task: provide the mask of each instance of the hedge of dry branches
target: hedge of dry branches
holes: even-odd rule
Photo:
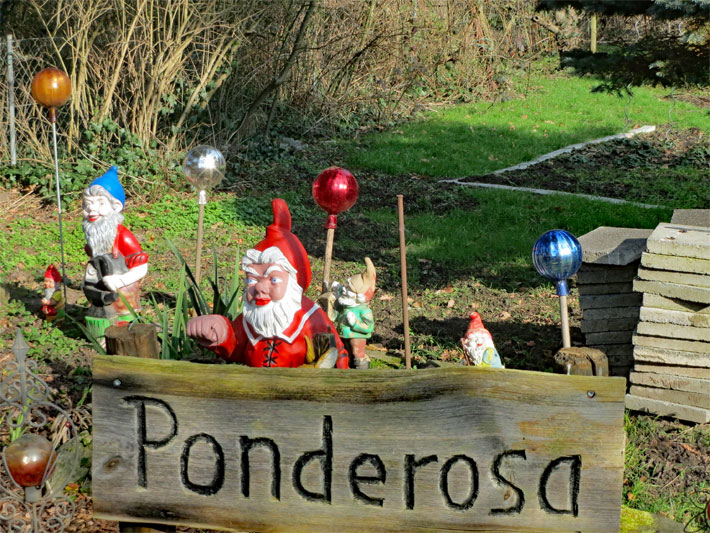
[[[48,65],[60,66],[69,74],[73,89],[71,103],[61,110],[63,129],[70,147],[82,143],[82,132],[108,118],[114,124],[102,142],[117,141],[122,128],[146,146],[152,143],[174,151],[202,139],[229,150],[256,133],[266,134],[283,124],[297,124],[298,135],[333,132],[333,128],[366,119],[385,123],[423,100],[471,100],[495,89],[510,66],[552,46],[549,33],[531,22],[533,3],[526,0],[28,0],[14,4],[5,15],[2,30],[12,32],[21,45],[14,60],[18,74],[18,105],[29,102],[28,87],[31,74]],[[44,140],[33,134],[39,110],[32,106],[18,115],[22,137],[34,153],[46,151]],[[7,146],[5,76],[0,104],[0,145]]]

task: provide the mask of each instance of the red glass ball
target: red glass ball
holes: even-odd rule
[[[313,196],[318,205],[330,215],[336,215],[348,209],[353,206],[357,199],[359,190],[357,181],[352,173],[345,169],[337,167],[330,167],[319,174],[316,178],[313,184],[312,189]]]
[[[52,108],[61,106],[69,100],[71,93],[71,83],[66,73],[59,69],[52,67],[44,69],[35,75],[32,81],[31,88],[31,92],[34,99],[41,105],[45,107]]]
[[[38,435],[26,433],[8,445],[5,451],[5,459],[10,474],[16,483],[23,487],[35,487],[41,484],[46,471],[50,473],[47,468],[47,462],[55,460],[55,453],[51,443],[46,439]]]

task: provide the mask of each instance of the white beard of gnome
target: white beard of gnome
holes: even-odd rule
[[[258,334],[265,338],[271,338],[279,336],[292,322],[297,311],[301,309],[303,289],[298,283],[295,270],[277,248],[269,248],[262,253],[256,250],[248,250],[242,263],[242,268],[246,271],[250,263],[276,263],[283,267],[289,274],[289,278],[286,293],[280,301],[272,301],[265,305],[261,306],[245,301],[243,311],[243,316],[246,321],[254,330]]]
[[[120,211],[102,216],[97,221],[82,220],[82,227],[86,241],[92,252],[92,257],[104,254],[109,254],[113,252],[113,247],[117,232],[117,226],[123,222],[124,218]]]

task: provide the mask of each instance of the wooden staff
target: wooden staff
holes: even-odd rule
[[[561,325],[562,336],[563,344],[563,348],[567,348],[571,347],[571,343],[569,325],[567,297],[567,295],[560,295],[559,298],[560,305]]]
[[[330,289],[330,275],[334,238],[335,227],[327,227],[327,234],[323,273],[322,288],[322,292],[328,292]]]
[[[201,202],[198,200],[199,207],[198,208],[198,225],[197,246],[196,269],[196,280],[198,287],[201,280],[201,257],[202,253],[203,233],[204,209],[206,201],[205,198],[205,202]],[[204,193],[206,191],[200,191],[200,194]]]
[[[401,269],[402,291],[403,324],[404,332],[405,360],[405,365],[406,369],[411,369],[411,360],[409,330],[408,305],[406,249],[404,218],[403,195],[397,195],[398,204],[399,226],[400,247]]]

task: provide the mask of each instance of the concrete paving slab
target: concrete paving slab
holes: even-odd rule
[[[590,309],[607,308],[630,307],[640,307],[642,300],[642,295],[637,292],[636,293],[601,295],[588,295],[586,296],[580,295],[579,300],[580,306],[583,310]]]
[[[645,334],[634,334],[632,340],[634,346],[647,346],[674,350],[694,352],[710,356],[710,345],[706,342],[694,340],[685,340]]]
[[[629,390],[630,394],[683,405],[697,407],[705,409],[710,409],[710,394],[705,394],[657,388],[638,385],[632,385]]]
[[[583,319],[581,322],[581,331],[584,333],[592,333],[616,331],[630,331],[634,330],[638,322],[638,318],[609,318],[611,319],[589,320]]]
[[[710,209],[675,209],[672,216],[671,221],[672,224],[688,225],[702,227],[710,227]]]
[[[688,257],[656,254],[648,252],[643,252],[641,259],[641,265],[648,268],[663,270],[682,272],[687,272],[699,274],[706,274],[710,272],[710,260]]]
[[[647,335],[661,337],[665,337],[673,340],[684,339],[692,341],[702,341],[708,344],[708,351],[710,351],[710,328],[695,327],[689,326],[682,326],[674,324],[647,322],[640,321],[637,327],[637,333],[641,335]]]
[[[632,367],[629,365],[615,366],[609,366],[609,376],[623,377],[628,379]]]
[[[634,370],[639,372],[650,373],[667,374],[674,375],[679,377],[694,378],[702,379],[706,380],[710,379],[710,368],[692,367],[672,365],[638,362],[637,360],[634,365]]]
[[[602,345],[588,345],[588,347],[597,349],[601,350],[606,353],[608,357],[617,357],[623,360],[623,358],[631,358],[632,354],[633,354],[634,346],[630,343],[625,343]]]
[[[676,298],[669,298],[655,294],[645,293],[643,296],[643,306],[651,308],[655,308],[702,314],[710,314],[710,305],[696,302],[692,302]]]
[[[707,395],[710,394],[710,378],[706,379],[692,378],[677,376],[670,374],[648,373],[632,371],[630,375],[630,382],[635,385],[641,385],[651,387],[703,394]]]
[[[587,346],[596,345],[617,344],[629,342],[632,340],[633,330],[627,331],[615,331],[609,332],[589,333],[585,334],[585,343]]]
[[[577,284],[577,290],[580,295],[618,294],[631,293],[633,292],[633,280],[620,283],[583,284]]]
[[[646,247],[646,240],[652,234],[653,230],[632,228],[608,227],[602,226],[582,236],[578,239],[582,247],[583,263],[623,266],[638,260]]]
[[[643,280],[667,282],[678,284],[694,286],[706,288],[710,288],[710,275],[683,272],[649,269],[643,267],[639,267],[638,272],[638,278]]]
[[[710,368],[710,357],[708,354],[678,350],[673,350],[654,347],[635,345],[633,356],[635,364],[643,363],[664,364],[675,366],[685,366],[695,368]]]
[[[705,259],[710,259],[710,228],[705,227],[666,223],[660,223],[653,232],[647,241],[647,251],[653,253],[665,255],[672,255]]]
[[[670,298],[676,298],[693,302],[706,304],[710,304],[710,288],[709,288],[659,281],[652,281],[637,279],[633,281],[634,291],[641,293],[649,293],[656,294]]]
[[[703,328],[710,328],[710,314],[704,314],[655,308],[642,306],[640,309],[639,321],[648,322],[672,324],[683,326],[687,326]],[[584,325],[584,317],[581,324]]]
[[[638,319],[640,307],[636,306],[627,306],[623,307],[600,308],[592,309],[587,309],[583,310],[582,321],[587,320],[613,319],[628,318]]]
[[[632,368],[634,364],[634,360],[632,355],[607,355],[608,362],[610,367],[619,367]]]
[[[702,424],[710,422],[710,409],[706,409],[687,406],[665,401],[658,400],[627,394],[625,398],[625,404],[627,409],[651,413],[659,415],[672,417],[691,422]]]
[[[577,284],[607,283],[624,282],[630,281],[635,278],[637,268],[641,261],[636,261],[631,264],[623,267],[607,265],[595,265],[583,263],[580,269],[576,274]]]

